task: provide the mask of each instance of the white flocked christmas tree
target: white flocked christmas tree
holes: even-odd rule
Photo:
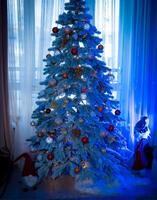
[[[86,8],[84,0],[70,0],[69,3],[65,3],[65,10],[63,14],[59,15],[57,26],[52,28],[53,41],[48,54],[44,60],[46,63],[44,70],[46,77],[40,84],[44,85],[44,89],[40,91],[36,102],[37,108],[33,111],[31,124],[35,127],[36,133],[32,138],[28,139],[31,150],[37,153],[35,164],[38,176],[40,181],[47,177],[57,178],[66,173],[74,177],[78,177],[81,179],[88,179],[97,180],[101,178],[108,182],[112,182],[125,167],[124,159],[122,153],[126,146],[126,142],[121,132],[121,119],[118,101],[113,98],[111,84],[112,72],[101,59],[101,55],[104,47],[101,43],[102,39],[97,36],[101,33],[90,22],[92,17],[88,13],[88,8]]]

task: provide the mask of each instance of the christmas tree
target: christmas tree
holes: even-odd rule
[[[40,83],[45,87],[38,95],[37,107],[32,114],[32,126],[35,126],[36,131],[36,135],[29,139],[31,149],[37,153],[35,164],[40,181],[46,176],[56,178],[65,173],[84,179],[89,177],[93,179],[102,178],[108,180],[112,180],[119,171],[123,165],[123,158],[121,153],[126,145],[125,139],[121,133],[121,129],[120,125],[121,119],[118,101],[114,100],[112,93],[112,89],[110,81],[112,74],[111,69],[107,67],[104,61],[102,61],[101,56],[104,47],[101,43],[102,39],[98,37],[99,31],[90,22],[92,17],[88,13],[89,8],[86,8],[84,0],[70,0],[70,2],[65,4],[65,12],[61,14],[56,22],[58,26],[52,28],[52,35],[54,39],[45,60],[46,64],[44,71],[46,79]]]

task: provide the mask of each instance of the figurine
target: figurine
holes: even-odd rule
[[[134,159],[132,167],[133,170],[135,170],[150,169],[152,164],[153,155],[152,148],[149,143],[150,133],[149,125],[149,121],[148,117],[144,116],[145,117],[141,117],[141,118],[136,124],[134,128],[135,144],[135,148]]]

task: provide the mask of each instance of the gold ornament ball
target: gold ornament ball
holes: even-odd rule
[[[54,100],[51,104],[51,106],[54,110],[57,106],[57,104]]]
[[[79,129],[73,129],[72,132],[75,137],[80,137],[81,133],[81,130]]]
[[[74,170],[75,174],[81,173],[79,172],[81,171],[80,167],[75,167]]]

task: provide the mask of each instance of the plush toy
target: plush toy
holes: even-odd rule
[[[24,187],[28,189],[30,189],[34,187],[35,187],[38,182],[38,178],[35,167],[34,163],[31,157],[28,153],[24,153],[18,157],[14,162],[14,163],[23,158],[24,158],[24,164],[22,174],[22,182]]]

